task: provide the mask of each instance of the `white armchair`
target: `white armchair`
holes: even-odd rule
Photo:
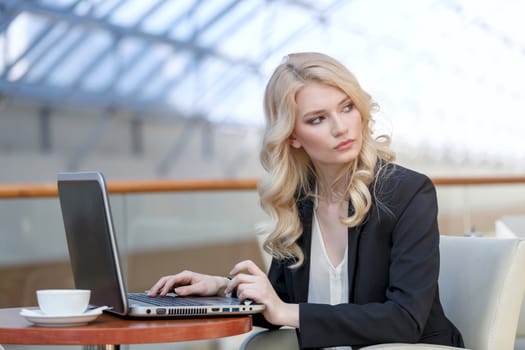
[[[506,239],[442,236],[440,245],[441,257],[441,270],[439,279],[441,300],[446,314],[463,334],[466,347],[475,350],[513,350],[520,308],[525,288],[525,241],[513,238]],[[242,343],[241,350],[278,349],[298,349],[297,340],[293,330],[264,331],[253,334]],[[404,350],[454,349],[456,348],[424,344],[381,344],[362,348],[368,350],[384,349],[395,350]]]
[[[498,219],[495,224],[495,229],[496,237],[501,238],[516,238],[525,239],[525,216],[521,215],[511,215],[509,216],[504,216]],[[520,314],[517,329],[514,350],[525,350],[525,302],[522,302]]]

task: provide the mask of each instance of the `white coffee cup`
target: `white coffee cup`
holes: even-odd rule
[[[73,289],[46,289],[46,290],[37,290],[37,298],[40,309],[44,314],[49,315],[56,316],[60,315],[64,316],[73,315],[79,315],[85,312],[89,305],[91,290]]]

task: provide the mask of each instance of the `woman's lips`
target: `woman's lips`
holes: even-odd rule
[[[335,147],[335,150],[345,150],[349,148],[353,145],[354,140],[353,139],[349,139],[341,142]]]

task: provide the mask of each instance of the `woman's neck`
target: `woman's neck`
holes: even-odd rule
[[[349,199],[348,190],[348,186],[351,179],[351,175],[348,171],[348,165],[327,166],[325,165],[314,164],[316,174],[317,190],[317,194],[320,200],[324,201],[329,204],[334,204],[347,201]],[[345,176],[344,174],[345,170],[347,171]]]
[[[319,200],[324,202],[328,204],[333,204],[342,202],[348,200],[347,189],[347,183],[342,179],[337,180],[337,182],[335,178],[329,182],[325,179],[318,179],[317,186],[317,192]]]

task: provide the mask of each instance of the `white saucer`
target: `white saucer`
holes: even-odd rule
[[[25,319],[33,323],[38,326],[53,327],[67,327],[84,325],[91,321],[95,320],[98,316],[102,314],[103,308],[98,308],[96,309],[90,310],[78,315],[47,315],[43,313],[40,309],[22,309],[20,313]]]

